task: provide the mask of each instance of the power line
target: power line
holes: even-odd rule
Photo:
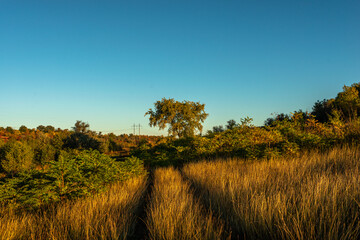
[[[136,135],[136,128],[138,128],[138,135],[141,135],[141,127],[143,127],[139,124],[136,125],[135,122],[132,126],[133,130],[133,134]]]

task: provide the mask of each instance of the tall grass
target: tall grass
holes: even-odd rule
[[[23,213],[17,214],[5,208],[0,208],[0,239],[32,239],[36,240],[47,239],[61,240],[66,239],[124,239],[132,233],[139,204],[147,186],[146,177],[142,176],[128,180],[124,182],[115,184],[105,193],[91,197],[70,202],[63,203],[45,210],[34,213]]]
[[[203,210],[199,202],[195,200],[188,183],[182,180],[181,173],[173,168],[162,168],[156,170],[154,174],[154,184],[151,199],[147,213],[147,223],[149,234],[151,239],[162,239],[166,240],[173,239],[221,239],[222,233],[222,227],[220,223],[215,228],[215,223],[213,218],[210,213],[206,214]]]
[[[246,161],[235,159],[223,161],[191,163],[183,167],[184,173],[201,193],[209,208],[210,207],[230,225],[234,234],[247,239],[360,239],[360,149],[346,147],[335,149],[327,153],[312,152],[297,158],[289,159],[284,158],[270,161]]]

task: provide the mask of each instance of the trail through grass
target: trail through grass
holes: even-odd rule
[[[337,148],[325,154],[314,152],[298,158],[290,159],[286,158],[268,161],[219,160],[214,162],[203,162],[187,164],[182,171],[199,192],[207,206],[212,209],[230,225],[234,235],[248,239],[360,239],[360,152],[358,148]]]
[[[198,201],[196,201],[190,188],[190,185],[182,179],[180,172],[171,167],[165,169],[163,168],[155,170],[154,177],[154,184],[147,216],[147,224],[151,240],[152,239],[162,239],[167,240],[174,239],[224,239],[222,226],[219,222],[215,220],[211,214],[205,212],[203,208]]]
[[[228,239],[230,231],[232,239],[360,239],[360,149],[344,147],[334,149],[326,153],[312,152],[296,158],[282,158],[266,161],[255,160],[249,161],[235,159],[193,163],[185,165],[180,172],[172,167],[154,169],[150,186],[146,176],[134,178],[121,183],[113,184],[107,192],[90,197],[66,202],[35,212],[24,212],[16,213],[4,207],[0,207],[0,240],[25,239],[35,240],[52,239],[56,240],[77,239],[150,239],[156,240],[209,239]]]

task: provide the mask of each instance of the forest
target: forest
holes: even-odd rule
[[[18,129],[0,126],[0,239],[360,239],[360,111],[360,83],[355,83],[345,87],[334,98],[315,101],[311,112],[297,110],[291,113],[281,113],[267,119],[262,126],[254,126],[251,118],[246,116],[238,121],[230,119],[225,126],[219,125],[204,133],[202,124],[209,114],[205,112],[205,104],[164,98],[154,104],[154,108],[146,112],[150,126],[168,130],[169,136],[126,135],[104,134],[91,131],[88,123],[78,120],[70,130],[41,125],[34,129],[22,126]]]

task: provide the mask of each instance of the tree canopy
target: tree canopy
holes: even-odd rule
[[[231,119],[232,120],[227,121],[226,129],[231,129],[235,128],[237,124],[235,120]]]
[[[83,122],[79,120],[77,120],[74,127],[71,128],[77,133],[85,133],[89,132],[89,127],[91,126],[87,123]]]
[[[169,99],[163,98],[162,100],[154,103],[154,110],[150,109],[145,115],[149,115],[149,124],[152,128],[158,126],[160,130],[165,128],[169,125],[168,131],[170,135],[181,137],[185,137],[194,136],[196,131],[202,131],[202,123],[204,122],[208,115],[204,110],[206,104],[200,104],[200,102],[184,101],[180,102],[170,98]]]
[[[322,101],[318,101],[314,104],[312,113],[319,122],[327,122],[334,115],[339,115],[340,118],[345,121],[350,121],[354,120],[360,116],[360,83],[355,83],[350,86],[344,86],[343,91],[338,93],[336,97],[332,99],[325,99]]]

